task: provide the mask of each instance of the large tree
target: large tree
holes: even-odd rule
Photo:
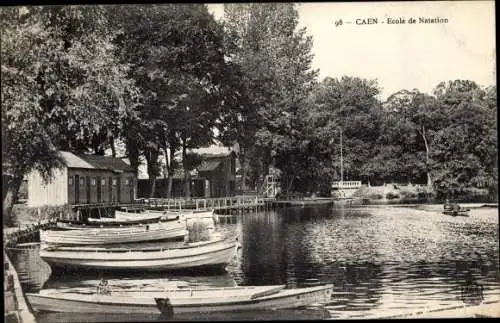
[[[324,146],[328,147],[331,157],[333,168],[331,172],[333,179],[340,180],[340,135],[342,138],[344,180],[361,180],[363,176],[370,178],[373,174],[373,170],[366,166],[375,154],[375,143],[379,135],[381,107],[377,96],[380,90],[376,81],[347,76],[339,79],[327,78],[315,88],[313,94],[314,110],[316,114],[316,140],[322,141]]]
[[[434,90],[441,110],[445,113],[447,120],[437,132],[435,140],[436,149],[433,155],[435,162],[436,186],[442,194],[450,194],[463,191],[471,187],[482,187],[495,190],[497,183],[497,112],[495,87],[484,89],[474,82],[466,80],[456,80],[440,83]]]
[[[241,66],[242,80],[246,93],[245,109],[246,117],[241,120],[245,126],[245,137],[239,139],[241,159],[245,175],[248,170],[251,160],[259,156],[261,167],[260,175],[266,175],[268,166],[275,160],[277,168],[286,168],[282,161],[292,157],[298,145],[297,130],[301,118],[300,111],[314,82],[317,72],[311,69],[312,53],[312,38],[307,36],[305,28],[298,30],[298,13],[293,3],[267,3],[263,4],[225,4],[225,23],[227,39],[234,53],[230,60]]]
[[[2,83],[2,155],[4,172],[10,174],[3,206],[4,214],[9,214],[24,176],[34,169],[39,170],[46,180],[50,179],[53,168],[61,166],[58,149],[67,149],[75,151],[84,151],[88,148],[96,148],[96,142],[112,138],[118,131],[122,117],[135,99],[135,86],[126,77],[126,66],[119,64],[113,53],[112,39],[115,35],[107,33],[105,14],[102,7],[64,6],[44,7],[14,7],[1,9],[2,21],[1,75]]]
[[[215,136],[213,130],[217,125],[222,109],[226,109],[223,90],[227,89],[228,71],[224,56],[223,29],[209,13],[205,5],[199,4],[163,4],[161,5],[140,5],[113,7],[109,8],[110,15],[118,28],[123,29],[123,34],[117,40],[122,61],[132,65],[130,76],[135,79],[142,92],[143,99],[139,109],[140,117],[134,121],[139,132],[143,134],[141,141],[125,134],[130,153],[135,150],[134,158],[138,158],[137,153],[145,155],[154,188],[154,180],[158,174],[158,156],[169,149],[174,152],[179,148],[182,150],[186,197],[190,196],[189,164],[187,160],[187,150],[210,144]],[[167,169],[167,175],[172,176],[172,169]]]
[[[380,138],[379,144],[380,148],[389,145],[393,145],[398,152],[395,154],[387,155],[386,159],[393,160],[400,165],[397,170],[393,169],[391,176],[404,181],[421,181],[424,173],[425,175],[427,184],[430,188],[433,184],[432,177],[433,162],[431,158],[435,134],[437,130],[441,128],[446,121],[446,118],[435,97],[422,93],[417,90],[401,90],[391,95],[384,104],[384,109],[385,115],[383,124],[384,128]],[[384,148],[380,153],[384,154]]]

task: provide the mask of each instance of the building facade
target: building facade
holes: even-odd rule
[[[107,156],[85,155],[78,155],[68,152],[61,152],[65,167],[55,170],[52,180],[48,183],[44,183],[42,177],[37,171],[33,171],[28,177],[28,207],[35,207],[49,205],[82,204],[112,202],[132,202],[136,197],[136,179],[131,167],[121,159]]]
[[[197,149],[187,152],[196,154],[201,162],[193,168],[190,175],[191,180],[190,185],[191,197],[196,198],[210,198],[230,196],[236,195],[236,179],[237,157],[236,152],[226,147],[211,146],[211,147]],[[175,169],[172,179],[171,197],[185,197],[184,171],[182,168],[182,162],[180,154],[176,154],[178,168]],[[143,163],[139,166],[138,189],[138,198],[147,198],[151,197],[151,183],[147,174],[147,166]],[[154,198],[166,198],[168,189],[168,181],[162,173],[156,180]]]

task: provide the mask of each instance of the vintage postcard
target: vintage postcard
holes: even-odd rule
[[[6,322],[132,322],[191,321],[443,318],[500,317],[500,307],[495,3],[491,1],[445,1],[367,2],[183,3],[32,6],[13,5],[1,7],[2,205],[4,260],[4,313]]]

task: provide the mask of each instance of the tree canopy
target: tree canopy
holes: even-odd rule
[[[300,29],[298,13],[294,3],[224,4],[224,19],[218,22],[203,4],[172,4],[101,6],[56,6],[6,7],[0,9],[1,22],[2,166],[8,179],[3,211],[8,213],[16,196],[23,177],[33,170],[39,170],[48,181],[53,170],[61,165],[58,151],[103,154],[108,147],[115,153],[115,139],[125,142],[127,156],[136,172],[141,160],[146,159],[153,195],[156,177],[161,173],[160,157],[182,149],[186,197],[190,196],[190,171],[195,163],[186,155],[189,149],[206,146],[218,141],[228,146],[238,143],[244,189],[259,188],[271,165],[280,170],[283,191],[329,194],[332,181],[340,180],[340,148],[343,156],[343,179],[375,184],[393,181],[426,184],[443,196],[463,192],[471,188],[483,188],[495,192],[498,179],[497,152],[497,107],[496,86],[484,87],[470,80],[444,80],[430,93],[423,93],[416,89],[403,89],[381,100],[379,81],[350,76],[328,77],[320,81],[311,66],[313,40],[304,28]],[[164,173],[171,180],[175,165],[171,162]]]

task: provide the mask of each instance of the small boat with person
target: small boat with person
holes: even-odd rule
[[[208,241],[190,242],[182,242],[170,247],[160,247],[135,249],[129,248],[97,248],[74,246],[44,246],[40,251],[40,257],[52,267],[56,267],[101,270],[130,270],[153,271],[164,271],[203,267],[218,268],[225,268],[235,255],[239,244],[237,240],[233,241],[221,238],[216,238]]]
[[[106,291],[81,293],[75,292],[63,292],[55,290],[43,290],[38,293],[26,293],[27,298],[35,311],[83,313],[137,313],[158,314],[172,311],[178,314],[187,313],[220,312],[227,312],[245,310],[263,310],[285,308],[294,308],[327,302],[330,298],[333,290],[333,285],[328,285],[291,289],[285,289],[285,285],[224,287],[220,288],[203,288],[197,289],[187,288],[149,292],[139,291],[108,292]]]
[[[455,203],[450,203],[448,199],[447,199],[443,207],[443,214],[447,215],[456,216],[469,216],[470,210],[469,208],[462,208],[459,204]]]

